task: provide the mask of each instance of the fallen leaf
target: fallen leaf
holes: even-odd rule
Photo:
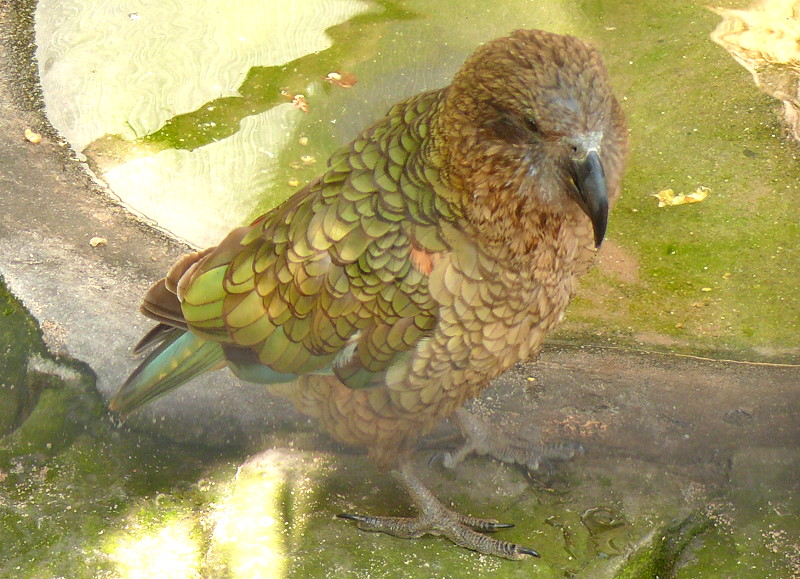
[[[291,104],[296,108],[306,113],[309,112],[308,102],[305,99],[304,95],[299,94],[294,96]]]
[[[666,189],[661,191],[654,195],[658,201],[658,207],[673,206],[702,202],[707,196],[710,191],[708,187],[700,186],[694,192],[686,194],[680,193],[676,193],[671,189]]]
[[[697,203],[702,201],[709,195],[710,189],[703,186],[699,186],[695,191],[686,195],[686,203]]]
[[[293,94],[286,89],[281,89],[281,94],[285,97],[290,100],[292,105],[302,111],[307,113],[309,110],[308,104],[303,94]]]
[[[341,73],[335,72],[330,72],[324,79],[332,84],[333,84],[342,88],[350,88],[357,83],[357,79],[354,73],[346,72]]]

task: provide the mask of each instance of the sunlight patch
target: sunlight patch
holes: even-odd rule
[[[143,534],[139,537],[120,540],[109,556],[116,563],[119,576],[124,579],[179,578],[197,577],[200,563],[200,548],[192,533],[193,525],[187,519],[170,522],[152,532]]]

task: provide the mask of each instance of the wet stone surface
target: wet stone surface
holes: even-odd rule
[[[797,572],[798,451],[793,443],[799,407],[787,369],[732,365],[637,353],[568,348],[547,350],[536,367],[518,367],[472,405],[475,412],[491,416],[509,432],[520,432],[534,442],[569,439],[581,442],[587,453],[533,473],[475,456],[449,471],[429,459],[458,441],[456,431],[445,423],[419,450],[417,467],[434,492],[461,510],[517,524],[501,533],[504,538],[537,548],[543,559],[520,562],[501,561],[464,551],[436,537],[410,541],[361,532],[335,517],[340,512],[411,515],[408,503],[391,478],[376,471],[363,455],[334,445],[304,425],[260,440],[263,451],[216,451],[180,445],[113,425],[92,387],[92,376],[84,366],[42,357],[35,333],[27,343],[15,342],[15,350],[30,359],[23,383],[38,383],[39,398],[28,416],[0,442],[0,534],[4,546],[0,569],[19,577],[320,577],[332,574],[357,577],[434,576],[476,576],[494,572],[510,577],[645,577],[664,576],[687,577],[788,577]],[[745,425],[726,422],[753,383],[773,388],[761,396],[775,404],[750,406]],[[19,304],[8,297],[2,307],[15,309],[14,336],[28,323]],[[708,403],[684,393],[703,387]],[[727,383],[711,390],[707,383],[723,375]],[[671,408],[668,417],[653,408]],[[612,379],[602,371],[614,368]]]

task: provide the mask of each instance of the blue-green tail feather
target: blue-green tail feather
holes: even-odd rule
[[[224,360],[224,354],[220,344],[206,341],[189,332],[177,328],[167,334],[162,343],[152,351],[130,376],[109,404],[109,408],[124,417],[146,403],[178,387],[204,372],[219,366]]]

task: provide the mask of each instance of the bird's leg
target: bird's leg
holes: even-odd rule
[[[540,557],[535,550],[512,543],[494,539],[483,534],[514,526],[509,524],[500,523],[492,519],[481,519],[459,514],[444,506],[422,482],[414,472],[409,460],[405,459],[396,470],[391,472],[409,494],[418,510],[418,516],[413,518],[397,517],[367,516],[340,513],[339,517],[356,521],[360,529],[368,531],[376,531],[402,538],[417,538],[427,534],[443,536],[460,546],[482,553],[515,560],[529,556]]]
[[[569,441],[551,444],[545,444],[520,437],[509,436],[480,417],[462,408],[457,411],[452,417],[465,439],[461,447],[452,452],[447,452],[438,456],[446,468],[453,468],[470,454],[488,455],[503,462],[519,464],[531,471],[536,471],[543,465],[551,472],[551,461],[560,460],[567,460],[584,451],[580,444]]]

